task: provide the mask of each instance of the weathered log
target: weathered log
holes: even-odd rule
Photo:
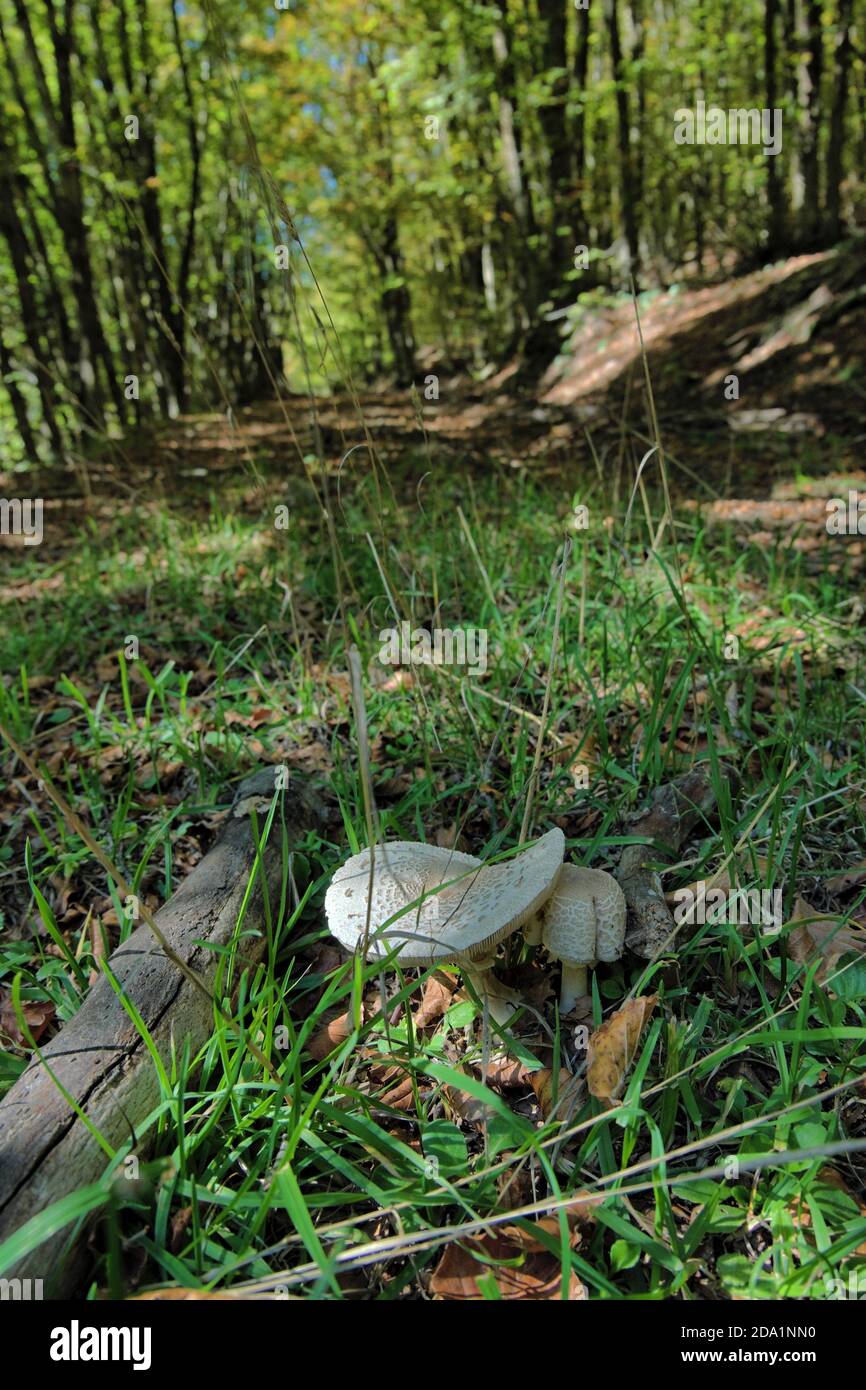
[[[106,1154],[59,1090],[58,1081],[114,1149],[118,1149],[158,1103],[160,1088],[155,1065],[141,1037],[107,978],[95,983],[77,1013],[41,1051],[45,1061],[30,1064],[0,1104],[0,1243],[53,1202],[101,1178],[107,1167]],[[274,791],[274,768],[265,769],[240,784],[230,818],[220,838],[156,916],[169,947],[211,988],[221,956],[200,942],[219,947],[231,942],[257,853],[250,814],[255,807],[260,835]],[[110,970],[142,1017],[164,1062],[169,1063],[172,1044],[179,1050],[187,1039],[193,1057],[213,1031],[213,1007],[206,995],[166,957],[146,925],[138,928],[110,957]],[[261,861],[237,946],[237,966],[255,963],[265,950],[264,915],[266,882],[271,904],[279,904],[283,838],[278,814]],[[7,1277],[42,1279],[47,1296],[64,1297],[74,1290],[81,1268],[76,1251],[67,1251],[69,1227],[48,1238],[3,1275]],[[283,797],[289,843],[322,816],[311,794],[292,780]],[[136,1148],[137,1157],[147,1156],[146,1137]]]
[[[670,942],[676,930],[676,925],[665,899],[659,874],[645,862],[666,855],[673,859],[701,820],[711,820],[718,808],[710,774],[710,765],[704,762],[679,778],[656,789],[649,805],[641,811],[629,827],[630,833],[651,839],[652,843],[625,846],[615,875],[625,895],[629,915],[625,946],[645,959],[654,959]],[[739,789],[739,776],[733,768],[723,765],[722,772],[734,799]]]

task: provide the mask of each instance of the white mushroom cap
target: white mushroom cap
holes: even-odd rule
[[[399,960],[403,965],[426,964],[450,960],[482,958],[533,915],[552,891],[562,866],[565,836],[556,828],[510,860],[487,866],[475,857],[423,843],[396,841],[377,846],[373,858],[373,883],[370,897],[371,849],[354,856],[337,870],[326,893],[325,906],[330,932],[350,951],[363,942],[369,914],[368,959],[382,959],[399,946]]]
[[[626,922],[626,903],[621,887],[611,875],[601,870],[565,864],[553,892],[543,910],[542,939],[549,953],[556,958],[573,965],[594,966],[598,961],[611,962],[622,955]]]

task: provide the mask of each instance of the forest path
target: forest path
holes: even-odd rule
[[[866,240],[825,252],[794,257],[746,274],[706,284],[688,282],[642,295],[640,313],[662,438],[678,491],[766,498],[797,471],[817,475],[858,469],[866,428]],[[432,349],[419,352],[416,395],[387,383],[363,389],[354,402],[346,392],[312,402],[298,395],[225,413],[174,421],[143,442],[158,473],[162,459],[174,478],[196,479],[256,460],[264,473],[299,466],[302,455],[316,452],[316,430],[329,471],[337,473],[346,454],[364,441],[364,422],[384,462],[415,479],[444,461],[472,469],[499,465],[570,478],[626,466],[649,447],[651,434],[633,302],[624,296],[615,302],[588,308],[563,342],[562,353],[535,381],[513,361],[482,382],[439,361]]]
[[[306,470],[321,456],[330,479],[347,489],[368,474],[366,435],[407,501],[426,474],[482,476],[492,468],[527,471],[542,483],[578,496],[589,481],[604,475],[620,499],[629,497],[638,463],[653,442],[633,302],[623,298],[587,309],[542,377],[533,379],[515,360],[482,381],[440,362],[430,348],[418,352],[417,391],[384,382],[364,387],[354,399],[345,391],[313,399],[294,394],[232,410],[187,415],[106,445],[76,471],[33,477],[30,490],[64,515],[64,528],[51,528],[56,546],[74,543],[76,517],[109,527],[119,508],[153,505],[206,512],[217,490],[227,506],[261,506],[262,498],[295,491]],[[866,239],[825,252],[801,256],[711,284],[684,283],[641,296],[640,310],[655,403],[673,491],[678,498],[712,503],[722,498],[751,509],[757,526],[789,527],[798,521],[790,506],[801,494],[810,504],[862,479],[866,416]],[[817,492],[796,485],[796,478],[827,479]],[[645,474],[651,483],[657,471],[653,460]],[[2,537],[13,548],[18,538]]]

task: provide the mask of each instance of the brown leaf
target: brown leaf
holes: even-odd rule
[[[252,711],[249,718],[249,726],[254,729],[263,724],[269,723],[280,718],[279,712],[272,709],[272,708],[260,705],[255,707]]]
[[[414,1104],[414,1089],[411,1075],[403,1074],[401,1080],[381,1097],[381,1103],[402,1111],[411,1110]],[[392,1073],[397,1074],[403,1070],[399,1068],[394,1068]]]
[[[497,1176],[497,1209],[504,1212],[527,1205],[533,1201],[536,1194],[534,1189],[531,1169],[526,1159],[522,1159],[512,1168],[506,1168]],[[502,1155],[502,1161],[513,1159],[514,1155]]]
[[[96,966],[90,970],[89,982],[91,986],[98,980],[101,974],[99,967],[100,963],[107,955],[104,926],[99,917],[92,917],[88,916],[88,920],[85,924],[85,932],[90,925],[91,952]]]
[[[384,681],[382,685],[383,691],[390,692],[402,689],[412,689],[414,685],[414,676],[411,671],[400,669]]]
[[[193,1206],[184,1206],[174,1213],[171,1219],[169,1245],[172,1254],[179,1254],[184,1244],[185,1233],[191,1221],[193,1214]]]
[[[834,896],[846,893],[852,888],[866,882],[866,862],[852,866],[847,870],[826,880],[824,885],[827,891]]]
[[[458,1118],[472,1124],[482,1125],[493,1117],[497,1113],[494,1107],[476,1096],[450,1085],[444,1085],[442,1089],[442,1096]]]
[[[352,1030],[349,1014],[345,1012],[333,1018],[311,1037],[307,1048],[316,1062],[323,1060],[348,1038]]]
[[[449,1007],[458,982],[455,978],[437,970],[426,982],[422,999],[413,1018],[414,1027],[419,1030],[428,1027],[443,1017]]]
[[[499,1089],[517,1089],[524,1088],[530,1084],[532,1075],[524,1063],[504,1053],[499,1053],[490,1057],[487,1068],[486,1083]],[[476,1071],[481,1072],[481,1063],[472,1063]]]
[[[109,682],[115,680],[118,675],[118,659],[116,653],[109,653],[97,659],[95,666],[95,672],[98,680],[104,682]]]
[[[788,951],[791,958],[798,963],[808,962],[818,954],[824,958],[815,978],[822,983],[834,972],[841,957],[849,952],[866,953],[866,934],[841,925],[841,918],[819,913],[799,896],[794,903],[791,921],[803,923],[793,928],[788,936]]]
[[[574,1076],[565,1069],[560,1069],[558,1083],[554,1086],[553,1071],[545,1068],[531,1073],[529,1080],[538,1100],[543,1119],[548,1119],[556,1107],[561,1114],[563,1109],[570,1106],[578,1097],[582,1083],[579,1078]]]
[[[601,1205],[605,1199],[605,1193],[595,1194],[590,1193],[585,1190],[580,1190],[573,1194],[572,1203],[566,1210],[568,1223],[573,1232],[580,1234],[588,1233],[596,1224],[595,1208]]]
[[[56,1012],[55,1005],[48,1001],[30,1001],[21,999],[21,1013],[29,1031],[33,1042],[38,1043]],[[11,991],[4,991],[0,1001],[0,1031],[6,1035],[17,1048],[25,1048],[32,1045],[19,1025],[18,1017],[14,1008]]]
[[[591,1095],[611,1105],[622,1091],[628,1073],[636,1057],[642,1032],[658,1000],[658,995],[630,999],[600,1027],[590,1038],[587,1051],[587,1081]]]
[[[453,1301],[478,1301],[484,1299],[478,1281],[493,1278],[502,1298],[511,1301],[555,1301],[561,1299],[562,1279],[560,1257],[544,1247],[527,1232],[511,1225],[500,1233],[472,1238],[460,1244],[454,1242],[445,1248],[430,1283],[430,1292],[435,1299]],[[588,1296],[585,1287],[572,1271],[569,1278],[568,1301],[583,1301]],[[484,1260],[517,1262],[504,1265],[486,1264]],[[559,1235],[558,1223],[553,1221],[554,1235]],[[548,1228],[549,1218],[538,1224]]]
[[[315,741],[301,748],[293,746],[283,749],[282,756],[286,762],[296,765],[305,771],[312,772],[326,771],[330,770],[332,763],[331,749],[319,741]]]

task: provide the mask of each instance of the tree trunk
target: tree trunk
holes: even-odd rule
[[[835,39],[834,90],[830,121],[826,171],[826,196],[825,225],[826,239],[831,243],[839,240],[843,232],[841,210],[841,187],[843,175],[846,112],[848,103],[850,68],[852,54],[851,31],[853,20],[853,0],[840,0]]]
[[[38,458],[38,447],[29,420],[26,402],[17,381],[10,379],[16,368],[0,332],[0,374],[14,414],[19,434],[23,442],[28,461],[35,462]]]
[[[414,357],[415,349],[411,318],[411,300],[405,278],[396,216],[390,213],[385,221],[376,255],[383,282],[381,302],[398,385],[410,385],[414,379],[415,365]]]
[[[39,150],[54,215],[64,241],[73,294],[78,312],[78,354],[79,396],[92,421],[101,426],[105,419],[96,376],[101,369],[105,374],[105,384],[122,420],[126,411],[123,395],[103,330],[95,292],[78,157],[71,64],[73,0],[64,0],[61,27],[53,4],[47,7],[57,89],[56,104],[52,97],[30,23],[25,0],[14,0],[16,15],[25,40],[33,75],[45,112],[60,149],[58,161],[48,156],[45,150]],[[20,84],[17,90],[30,130],[36,129]]]
[[[620,191],[623,226],[628,247],[631,273],[637,285],[639,270],[639,239],[630,138],[630,102],[624,62],[617,5],[619,0],[607,0],[607,18],[614,80],[616,84],[616,100],[618,124],[618,141],[620,176]]]
[[[515,264],[518,268],[523,329],[527,328],[539,296],[534,253],[528,243],[530,238],[535,236],[537,228],[531,199],[524,176],[524,160],[517,110],[517,85],[509,38],[508,0],[496,0],[500,18],[493,31],[492,45],[496,75],[496,90],[501,156],[507,193],[512,207],[520,242],[513,250]]]
[[[769,213],[767,248],[771,256],[779,254],[785,245],[786,237],[786,214],[783,171],[779,156],[767,155],[767,194]],[[764,57],[766,106],[772,112],[778,105],[777,68],[777,30],[779,9],[777,0],[765,0],[764,15]]]
[[[141,1126],[160,1100],[160,1078],[146,1044],[107,979],[100,979],[60,1034],[42,1048],[43,1061],[33,1060],[0,1103],[0,1244],[48,1206],[79,1189],[103,1183],[107,1202],[111,1191],[106,1154],[94,1137],[94,1127],[117,1150],[134,1137],[132,1172],[122,1163],[114,1174],[114,1183],[128,1182],[147,1159],[156,1132]],[[235,991],[242,972],[260,958],[267,945],[268,902],[276,906],[283,890],[282,840],[278,817],[258,865],[250,815],[257,810],[259,834],[275,788],[273,767],[242,782],[225,832],[158,914],[158,924],[173,950],[210,988],[230,946],[236,952]],[[145,925],[114,951],[108,963],[116,980],[141,1015],[155,1049],[169,1068],[173,1057],[187,1046],[193,1060],[213,1034],[214,1007],[163,953]],[[47,1297],[60,1298],[76,1293],[86,1251],[86,1230],[75,1230],[72,1220],[3,1273],[8,1277],[44,1279]],[[284,796],[289,849],[321,819],[322,809],[311,794],[294,781]],[[77,1118],[66,1097],[70,1095],[91,1121],[90,1128]],[[241,935],[236,926],[252,879]],[[66,1246],[73,1231],[79,1243],[69,1251]]]
[[[552,296],[555,303],[561,298],[564,272],[571,267],[577,231],[575,224],[575,193],[572,174],[572,152],[566,116],[569,82],[567,62],[566,10],[564,0],[539,0],[539,17],[543,30],[543,64],[549,85],[548,96],[540,107],[539,114],[546,150],[550,213],[548,234],[547,263],[544,268],[544,297]]]
[[[14,181],[8,172],[9,149],[4,144],[0,148],[0,232],[8,247],[21,310],[21,325],[31,360],[29,365],[36,378],[44,424],[53,446],[62,458],[64,451],[63,437],[56,415],[50,374],[44,360],[46,354],[39,336],[39,325],[42,318],[34,289],[34,282],[39,283],[35,274],[26,233],[20,217],[16,201]],[[35,462],[37,455],[33,442],[29,445]]]
[[[579,105],[574,121],[572,140],[573,161],[572,175],[576,193],[576,205],[580,207],[582,223],[585,217],[583,193],[583,184],[586,166],[585,107],[584,101],[587,88],[587,77],[589,53],[590,14],[588,3],[586,8],[576,10],[577,30],[572,74],[573,92],[579,95]]]
[[[820,0],[796,0],[798,58],[797,65],[797,89],[800,156],[799,205],[797,209],[797,241],[802,248],[817,244],[820,228],[820,129],[821,83],[823,68],[823,49]]]

